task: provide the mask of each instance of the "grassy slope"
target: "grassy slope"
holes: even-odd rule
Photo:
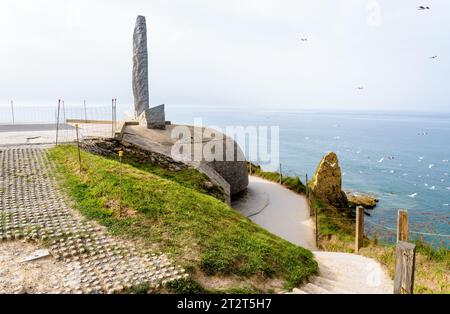
[[[188,168],[177,171],[170,171],[157,165],[148,163],[143,163],[136,158],[132,157],[126,154],[123,158],[123,162],[129,164],[138,169],[154,174],[162,178],[173,181],[182,185],[196,190],[202,193],[207,194],[213,196],[218,199],[224,201],[225,199],[224,192],[221,187],[215,186],[213,188],[206,186],[205,182],[209,182],[210,180],[206,175],[192,168]]]
[[[161,177],[161,173],[152,173],[151,168],[141,169],[123,164],[122,189],[120,189],[120,166],[117,161],[82,152],[83,170],[81,175],[78,171],[77,153],[75,146],[60,146],[49,151],[50,157],[56,164],[61,181],[77,209],[84,215],[107,227],[112,234],[135,239],[148,245],[156,245],[158,249],[169,254],[197,278],[205,278],[209,276],[238,278],[254,284],[250,289],[254,288],[260,291],[270,291],[270,285],[262,290],[255,282],[270,282],[271,278],[281,279],[285,288],[296,286],[311,274],[317,271],[317,266],[310,251],[296,246],[267,232],[217,199],[199,192],[185,182],[181,184]],[[119,208],[124,208],[125,215],[119,216]],[[234,291],[240,291],[241,286],[229,287]],[[186,291],[179,287],[176,291]],[[195,285],[198,291],[203,291]]]

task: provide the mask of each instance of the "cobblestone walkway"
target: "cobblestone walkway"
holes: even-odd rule
[[[164,255],[146,250],[117,239],[109,235],[95,224],[82,218],[68,206],[58,189],[53,174],[53,164],[48,160],[46,148],[20,148],[0,148],[0,245],[5,241],[34,241],[38,243],[46,243],[51,255],[66,266],[59,272],[63,281],[41,292],[62,293],[117,293],[131,287],[146,284],[155,287],[168,281],[187,276],[181,267],[172,265],[171,261]]]

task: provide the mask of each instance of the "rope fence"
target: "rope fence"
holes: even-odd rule
[[[409,221],[408,238],[412,241],[421,241],[436,247],[441,247],[448,248],[450,243],[450,234],[441,233],[434,231],[433,227],[436,223],[449,222],[449,214],[445,213],[426,213],[414,211],[410,211]],[[370,238],[387,243],[395,243],[397,240],[397,227],[395,227],[395,222],[376,222],[371,219],[364,219],[364,234]],[[318,221],[319,225],[322,219],[324,219],[337,222],[346,222],[356,224],[356,218],[321,216]],[[421,221],[422,216],[427,216],[427,221]],[[332,210],[327,208],[322,208],[319,210]],[[337,208],[337,210],[344,210],[344,208],[341,209]],[[435,219],[432,217],[438,217]]]

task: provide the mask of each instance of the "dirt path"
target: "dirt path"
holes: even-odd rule
[[[297,194],[278,184],[250,175],[249,180],[248,194],[243,196],[240,200],[233,202],[232,207],[239,211],[248,217],[257,224],[271,232],[295,244],[311,250],[318,250],[315,246],[314,229],[312,219],[310,219],[308,202],[305,196]]]

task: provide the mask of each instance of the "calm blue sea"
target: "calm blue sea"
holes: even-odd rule
[[[345,189],[376,194],[380,201],[379,205],[366,220],[371,231],[384,235],[388,235],[391,240],[394,234],[385,228],[395,228],[397,209],[404,208],[408,210],[411,230],[428,233],[450,234],[450,114],[385,113],[288,111],[271,111],[257,110],[247,111],[241,108],[228,109],[198,108],[194,110],[179,107],[173,108],[169,106],[167,110],[167,118],[180,123],[192,123],[194,117],[202,117],[204,125],[212,125],[223,127],[230,124],[246,126],[251,125],[280,126],[280,160],[283,172],[299,175],[303,178],[306,173],[311,177],[322,157],[329,151],[337,152],[343,174],[343,184]],[[448,245],[450,238],[423,235],[425,239],[434,243]]]
[[[285,173],[304,177],[306,172],[311,178],[320,159],[330,150],[338,154],[343,175],[344,189],[376,194],[380,201],[379,205],[366,220],[374,229],[382,234],[390,228],[395,228],[397,209],[402,208],[408,209],[411,229],[417,232],[450,234],[450,114],[358,112],[271,111],[261,110],[248,110],[241,108],[226,108],[179,106],[166,106],[166,118],[178,124],[192,124],[195,118],[202,118],[204,125],[223,127],[230,125],[255,126],[280,126],[280,162]],[[20,122],[53,122],[56,113],[53,106],[46,109],[35,110],[17,109],[16,118]],[[110,113],[109,107],[88,108],[89,118],[108,118]],[[449,237],[424,236],[426,239],[437,244],[449,245]],[[8,123],[10,118],[9,107],[0,107],[0,123]],[[83,117],[83,111],[80,107],[75,109],[67,108],[67,115]],[[118,115],[120,119],[124,110],[131,112],[130,107],[119,106]]]

